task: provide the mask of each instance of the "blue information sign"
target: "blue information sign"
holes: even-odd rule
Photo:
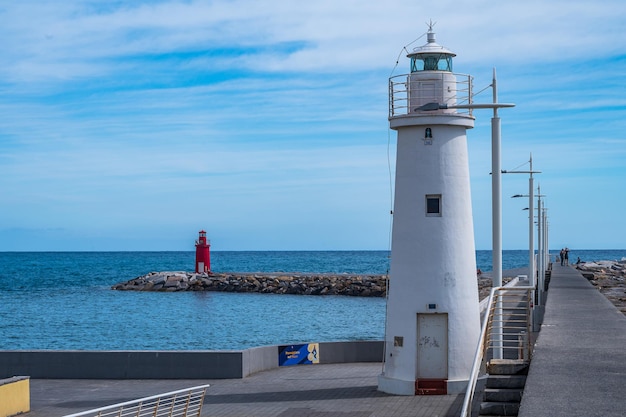
[[[319,343],[312,343],[308,344],[279,346],[279,366],[287,366],[303,364],[314,364],[319,363]]]

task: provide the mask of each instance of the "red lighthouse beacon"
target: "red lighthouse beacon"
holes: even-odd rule
[[[207,241],[206,237],[206,233],[203,229],[199,233],[199,239],[195,242],[196,252],[195,272],[197,273],[210,272],[210,241]]]

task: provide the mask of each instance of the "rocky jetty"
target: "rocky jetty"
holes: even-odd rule
[[[154,291],[174,292],[179,291],[211,291],[234,292],[250,292],[284,294],[321,295],[340,295],[370,297],[382,297],[386,295],[387,275],[322,274],[288,273],[205,273],[175,272],[152,272],[147,274],[113,286],[113,290]]]
[[[261,293],[312,295],[340,295],[374,297],[382,297],[386,295],[388,275],[325,274],[301,273],[210,273],[170,272],[153,272],[112,286],[114,290],[175,292],[180,291],[256,292]],[[626,315],[626,260],[615,261],[580,262],[574,266],[619,309]],[[487,297],[492,286],[490,272],[478,276],[477,282],[480,300]],[[525,273],[525,267],[502,272],[504,284],[517,275]]]
[[[165,271],[167,272],[154,272],[111,286],[114,290],[174,292],[179,291],[211,291],[234,292],[252,292],[282,294],[320,295],[341,295],[371,297],[386,297],[388,275],[305,273],[198,273]],[[492,280],[489,272],[477,277],[477,282],[480,300],[487,297],[492,286]],[[513,277],[526,270],[520,268],[515,270],[504,271],[503,282],[508,282]]]
[[[608,299],[623,313],[626,314],[626,260],[620,261],[606,261],[582,262],[575,265],[576,269],[580,270],[582,275],[586,278]]]

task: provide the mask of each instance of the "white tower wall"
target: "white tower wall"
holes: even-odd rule
[[[429,103],[439,103],[451,106],[456,105],[456,77],[452,73],[436,71],[425,71],[425,72],[410,74],[409,108],[413,109]],[[450,113],[456,113],[452,108],[441,112]]]
[[[395,197],[387,328],[385,368],[379,384],[381,390],[389,393],[411,395],[415,394],[415,381],[420,377],[418,369],[418,355],[417,314],[448,314],[448,351],[446,377],[449,392],[464,390],[470,372],[480,329],[477,281],[466,134],[466,128],[472,127],[473,121],[467,117],[442,115],[401,120],[405,126],[396,127],[398,134]],[[426,195],[441,195],[441,216],[426,215]],[[423,138],[426,127],[431,129],[433,138],[431,144]],[[397,336],[403,339],[403,346],[393,346]]]

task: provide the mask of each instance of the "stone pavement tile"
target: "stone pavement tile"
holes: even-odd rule
[[[334,415],[341,417],[371,417],[418,416],[438,417],[458,416],[463,396],[393,396],[377,391],[377,377],[381,369],[380,364],[358,364],[347,364],[321,365],[287,367],[258,373],[241,380],[215,381],[205,399],[203,415],[219,417],[244,416],[276,416],[281,417],[300,416],[323,417]]]
[[[458,416],[463,396],[394,396],[377,391],[377,377],[381,370],[381,364],[361,363],[318,365],[285,367],[257,373],[243,379],[209,380],[31,380],[31,417],[58,417],[94,408],[198,385],[211,384],[206,396],[202,415],[208,417],[293,417],[297,416],[324,417],[336,416],[341,417],[447,417]]]
[[[180,389],[206,384],[208,381],[192,380],[80,380],[58,379],[30,379],[31,411],[27,417],[59,417],[70,414],[159,394]]]
[[[345,411],[347,412],[339,411],[317,411],[310,408],[290,408],[277,415],[277,417],[368,417],[372,414],[368,411]]]

